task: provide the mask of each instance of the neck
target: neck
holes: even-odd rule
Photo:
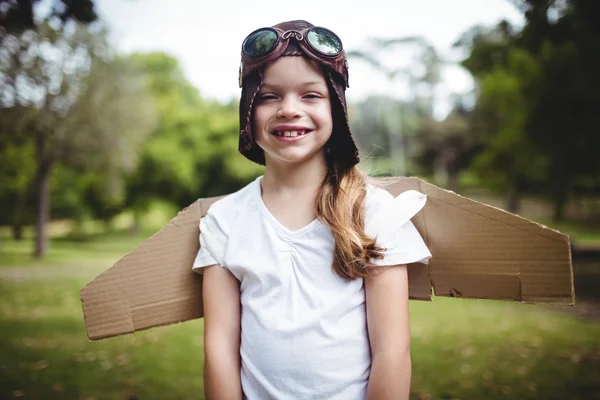
[[[317,154],[311,161],[294,164],[282,162],[278,160],[267,160],[264,175],[262,182],[263,190],[279,192],[288,191],[303,191],[307,190],[316,192],[321,184],[324,177],[327,172],[327,165],[324,154]]]

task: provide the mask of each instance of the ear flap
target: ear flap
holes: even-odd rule
[[[255,142],[252,130],[253,105],[257,95],[263,83],[262,71],[259,70],[246,77],[243,84],[239,107],[240,131],[239,146],[238,148],[240,153],[250,160],[259,164],[265,165],[264,151]]]
[[[336,163],[338,168],[342,170],[347,170],[351,168],[360,161],[358,150],[352,136],[349,124],[344,88],[344,84],[340,80],[335,78],[332,72],[326,70],[325,73],[330,94],[333,124],[333,132],[327,146],[331,149],[330,152],[331,159]]]

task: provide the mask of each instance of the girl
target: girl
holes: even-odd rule
[[[264,175],[237,192],[214,203],[200,223],[200,248],[193,269],[203,274],[203,293],[205,349],[204,385],[207,399],[408,399],[410,387],[411,367],[409,344],[409,329],[407,263],[428,261],[430,253],[410,220],[424,205],[426,196],[411,190],[394,199],[387,191],[368,185],[357,167],[358,152],[349,129],[344,92],[348,84],[347,64],[341,41],[333,32],[302,21],[290,21],[252,32],[243,42],[240,75],[240,152],[252,161],[265,165]]]

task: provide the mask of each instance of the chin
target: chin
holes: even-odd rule
[[[304,151],[293,151],[289,151],[273,153],[266,152],[265,157],[267,161],[271,160],[276,163],[298,164],[310,162],[321,159],[325,162],[325,156],[324,151],[320,151],[315,153],[308,153]]]

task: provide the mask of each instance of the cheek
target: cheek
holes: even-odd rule
[[[333,118],[330,107],[325,107],[318,113],[318,117],[321,124],[322,125],[328,129],[332,129],[333,127]]]
[[[266,121],[266,119],[264,107],[256,107],[253,113],[252,120],[251,118],[252,124],[252,128],[255,135],[262,134]]]

